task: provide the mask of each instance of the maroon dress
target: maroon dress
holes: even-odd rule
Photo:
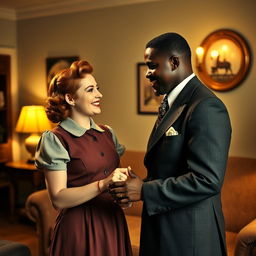
[[[131,256],[132,252],[127,225],[123,211],[119,205],[115,203],[109,193],[105,192],[91,200],[78,206],[62,210],[57,218],[51,245],[50,250],[50,255],[55,256]],[[106,132],[100,132],[93,129],[88,130],[80,137],[75,136],[58,126],[52,132],[58,137],[62,144],[68,152],[70,157],[70,162],[67,163],[67,187],[76,187],[85,185],[106,178],[113,170],[119,166],[119,156],[116,151],[111,132],[106,127],[100,126]]]

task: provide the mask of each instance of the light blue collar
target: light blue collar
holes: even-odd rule
[[[64,120],[59,124],[63,129],[67,131],[73,135],[77,137],[81,137],[88,129],[85,128],[81,126],[72,119],[68,117],[68,118]],[[93,120],[94,119],[90,118],[90,128],[95,130],[99,132],[104,132],[104,130],[97,125]]]

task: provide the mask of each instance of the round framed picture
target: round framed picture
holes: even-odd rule
[[[241,82],[246,76],[248,72],[251,60],[249,48],[245,40],[237,33],[231,30],[225,30],[224,29],[215,31],[206,37],[201,44],[196,50],[196,65],[198,73],[199,78],[210,88],[214,90],[220,91],[224,91],[232,89],[241,83]]]

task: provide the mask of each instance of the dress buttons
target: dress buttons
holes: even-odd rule
[[[102,152],[99,154],[103,157],[104,156],[104,152]]]
[[[97,138],[95,137],[93,137],[93,141],[97,141]]]
[[[108,170],[106,168],[104,171],[105,176],[106,175],[108,174]]]

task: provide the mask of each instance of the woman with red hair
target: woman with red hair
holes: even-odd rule
[[[47,188],[51,200],[54,207],[60,210],[56,223],[50,249],[50,255],[55,256],[131,256],[132,254],[127,226],[122,209],[107,192],[108,186],[112,181],[125,180],[127,176],[127,168],[118,168],[120,163],[119,156],[124,152],[124,148],[118,141],[112,129],[106,126],[98,125],[93,121],[92,116],[101,113],[100,103],[102,95],[92,74],[93,68],[87,61],[76,61],[67,69],[61,71],[52,79],[49,89],[46,111],[48,118],[55,123],[60,123],[53,130],[44,132],[38,145],[36,156],[36,167],[44,170]]]

